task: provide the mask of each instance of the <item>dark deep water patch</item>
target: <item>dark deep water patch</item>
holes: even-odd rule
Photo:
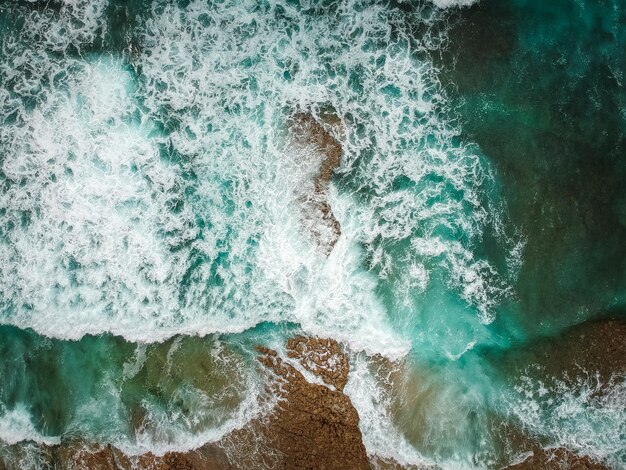
[[[455,98],[466,138],[477,143],[495,166],[501,181],[513,224],[521,228],[527,241],[522,270],[515,287],[519,301],[515,321],[521,321],[530,334],[553,332],[624,305],[626,278],[626,94],[623,76],[626,64],[626,11],[619,1],[549,2],[526,1],[502,2],[488,0],[452,14],[453,27],[448,48],[440,55],[445,78]]]

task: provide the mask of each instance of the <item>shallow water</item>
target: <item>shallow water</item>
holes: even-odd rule
[[[261,411],[253,346],[261,343],[279,350],[288,336],[301,333],[336,338],[349,348],[352,367],[347,391],[359,413],[366,450],[406,463],[435,462],[445,468],[494,468],[516,460],[528,441],[569,448],[606,459],[617,467],[625,465],[623,385],[618,382],[604,399],[533,371],[536,360],[526,349],[591,318],[624,317],[626,230],[624,172],[626,6],[619,0],[544,3],[527,1],[433,2],[247,2],[77,0],[49,2],[18,1],[0,6],[0,188],[0,441],[0,456],[15,456],[15,445],[24,447],[20,465],[38,468],[36,451],[28,451],[28,441],[55,442],[77,436],[115,445],[130,453],[189,449],[220,437]],[[317,116],[331,108],[343,123],[344,132],[332,131],[343,148],[342,160],[327,197],[343,233],[327,258],[302,227],[301,193],[312,170],[304,163],[312,158],[290,133],[289,118],[297,110]],[[378,356],[400,363],[390,379]]]

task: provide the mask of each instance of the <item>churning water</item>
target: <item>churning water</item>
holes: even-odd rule
[[[129,453],[190,449],[216,439],[260,413],[254,346],[281,348],[286,337],[299,333],[335,338],[350,349],[352,369],[347,391],[360,415],[367,451],[402,463],[436,462],[445,468],[486,468],[508,463],[521,457],[502,431],[506,422],[555,445],[626,464],[624,382],[616,382],[606,394],[595,395],[593,377],[575,387],[526,369],[497,367],[499,353],[525,357],[521,345],[610,311],[620,316],[624,305],[626,194],[623,189],[625,6],[622,2],[16,0],[0,4],[0,455],[37,469],[37,447],[77,436],[115,445]],[[298,111],[318,117],[332,111],[342,125],[330,130],[344,151],[327,196],[342,233],[328,257],[302,227],[302,187],[306,191],[315,149],[297,144],[288,121]],[[380,367],[380,355],[398,364],[393,379]]]

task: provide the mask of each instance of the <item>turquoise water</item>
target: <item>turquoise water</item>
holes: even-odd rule
[[[624,317],[626,276],[626,192],[624,188],[626,8],[622,1],[535,2],[482,0],[469,7],[463,2],[247,2],[81,0],[48,2],[17,1],[0,6],[0,188],[0,455],[11,467],[40,468],[35,442],[57,443],[77,437],[115,445],[132,454],[193,448],[219,438],[263,411],[253,347],[261,343],[280,350],[286,338],[301,333],[336,338],[349,350],[352,372],[346,390],[358,411],[367,452],[407,463],[434,462],[445,468],[497,468],[518,459],[533,444],[563,446],[607,460],[618,469],[626,465],[624,386],[619,380],[603,398],[594,397],[592,381],[573,386],[535,368],[537,359],[527,351],[589,318]],[[310,149],[294,143],[287,121],[297,109],[316,115],[332,108],[344,124],[335,136],[345,151],[327,197],[343,233],[327,258],[302,228],[299,200],[312,171]],[[392,381],[377,360],[380,355],[401,364]]]

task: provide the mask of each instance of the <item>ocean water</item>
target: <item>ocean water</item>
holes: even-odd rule
[[[190,449],[219,438],[264,411],[254,349],[259,343],[279,350],[294,333],[338,339],[350,354],[351,374],[346,391],[357,409],[367,451],[405,463],[435,463],[444,468],[497,468],[522,458],[530,443],[568,448],[604,459],[617,468],[626,467],[626,390],[618,376],[603,394],[594,393],[601,384],[592,376],[569,382],[540,370],[530,349],[589,319],[624,316],[626,296],[625,71],[626,63],[626,4],[621,0],[586,1],[314,1],[16,0],[0,4],[0,456],[10,468],[41,468],[39,443],[56,443],[78,438],[116,445],[129,454]],[[301,194],[317,157],[292,134],[288,119],[299,110],[318,117],[332,110],[342,121],[341,129],[328,127],[343,149],[342,161],[331,183],[327,198],[343,232],[328,257],[302,227]]]

